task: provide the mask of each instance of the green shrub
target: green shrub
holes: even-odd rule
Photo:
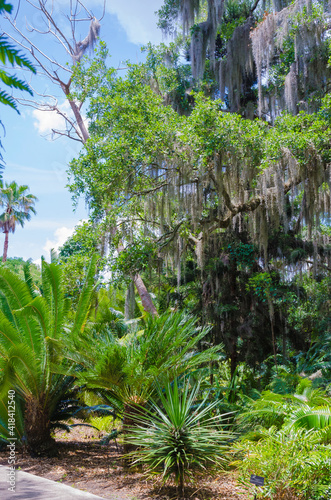
[[[301,429],[288,431],[288,429],[278,430],[274,426],[267,431],[263,431],[260,441],[244,440],[236,446],[243,455],[242,460],[239,464],[240,474],[239,482],[247,485],[251,474],[255,474],[265,478],[265,485],[262,492],[258,493],[258,498],[265,499],[279,500],[287,498],[314,500],[323,499],[326,491],[330,486],[331,454],[331,446],[323,444],[323,431]],[[288,497],[289,491],[292,496]]]

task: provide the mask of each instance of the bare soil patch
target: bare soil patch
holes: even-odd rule
[[[57,457],[49,458],[32,458],[25,452],[18,452],[16,465],[22,470],[46,478],[89,492],[108,500],[174,500],[179,498],[175,487],[169,486],[163,486],[158,482],[145,478],[141,472],[131,470],[124,467],[121,457],[122,449],[120,443],[116,446],[113,441],[108,445],[101,445],[99,441],[103,434],[94,429],[85,427],[74,427],[70,433],[62,432],[56,432],[56,440],[58,444],[59,453]],[[194,500],[214,500],[218,499],[231,500],[249,500],[249,496],[236,484],[234,473],[222,473],[218,477],[208,478],[187,489],[187,498]],[[7,465],[7,452],[3,450],[0,454],[0,465]]]

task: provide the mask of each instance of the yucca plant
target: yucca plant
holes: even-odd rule
[[[72,387],[74,380],[70,371],[71,366],[63,356],[65,338],[84,329],[88,315],[94,283],[95,267],[95,258],[92,261],[78,305],[74,315],[69,313],[69,301],[65,298],[62,282],[62,271],[60,265],[42,262],[42,294],[34,289],[29,280],[25,281],[4,267],[0,267],[0,294],[1,300],[0,323],[0,395],[2,399],[0,430],[4,439],[8,437],[3,415],[8,390],[14,390],[17,396],[18,408],[23,415],[24,424],[17,428],[17,437],[21,438],[24,431],[27,447],[32,454],[51,453],[54,448],[54,442],[51,436],[51,416],[61,398]]]
[[[207,398],[203,399],[199,404],[195,405],[199,392],[200,387],[199,383],[192,387],[187,381],[181,388],[176,378],[173,383],[167,382],[164,388],[159,387],[157,392],[159,403],[152,401],[150,410],[141,409],[140,414],[138,410],[133,418],[136,424],[131,430],[127,440],[137,448],[130,455],[134,465],[138,463],[145,465],[148,475],[161,474],[163,482],[173,479],[179,490],[180,494],[184,497],[186,480],[193,480],[197,474],[210,474],[215,470],[222,469],[227,461],[228,443],[233,436],[230,432],[223,430],[220,416],[210,417],[211,413],[218,403],[207,404]]]

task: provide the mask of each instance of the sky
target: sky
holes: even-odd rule
[[[17,226],[15,233],[9,236],[8,257],[21,257],[26,260],[31,259],[37,263],[42,255],[49,261],[51,248],[57,249],[72,233],[79,221],[87,219],[88,215],[84,200],[80,201],[74,212],[71,195],[66,187],[67,181],[67,168],[71,159],[78,156],[81,144],[64,137],[50,141],[50,129],[60,125],[58,115],[39,111],[30,107],[19,105],[20,115],[8,107],[0,105],[0,118],[5,130],[0,131],[0,137],[3,147],[2,154],[6,164],[2,179],[7,182],[15,181],[21,185],[28,185],[31,193],[37,196],[38,200],[36,207],[37,215],[32,217],[23,228]],[[162,6],[163,0],[106,0],[105,14],[101,22],[100,38],[106,42],[111,55],[111,64],[115,67],[121,66],[121,62],[130,59],[133,63],[145,60],[140,48],[149,41],[155,44],[163,41],[161,32],[156,26],[157,18],[154,12]],[[20,5],[18,10],[15,6],[16,24],[24,30],[27,20],[40,31],[42,27],[40,15],[28,5],[27,0],[11,1],[13,5]],[[62,60],[66,58],[59,44],[53,44],[49,35],[39,35],[32,32],[32,39],[44,52]],[[68,106],[60,91],[39,75],[31,78],[31,86],[38,92],[45,92],[59,97],[59,103],[64,109]],[[60,15],[69,4],[69,0],[54,0],[56,14],[63,29],[69,30]],[[103,0],[85,0],[85,4],[97,18],[101,17]],[[82,39],[87,35],[87,24],[80,23]],[[0,19],[1,32],[9,29],[8,24],[4,19]],[[0,255],[5,236],[0,232]]]

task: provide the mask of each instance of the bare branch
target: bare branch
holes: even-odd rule
[[[50,129],[52,130],[52,135],[54,134],[58,136],[64,136],[69,138],[70,139],[81,143],[82,142],[82,138],[80,137],[78,138],[74,136],[70,133],[70,130],[66,131],[62,131],[54,129]],[[52,139],[55,140],[60,137],[56,137]],[[76,130],[75,133],[77,133]]]
[[[30,53],[36,61],[52,80],[53,78],[51,73],[41,61],[34,51],[36,51],[50,63],[58,67],[71,74],[72,70],[69,68],[62,65],[55,60],[50,58],[33,43],[17,28],[16,23],[13,23],[6,15],[6,18],[10,23],[13,28],[29,45],[29,46],[20,41],[8,32],[5,32],[6,36],[7,36],[14,42]]]

